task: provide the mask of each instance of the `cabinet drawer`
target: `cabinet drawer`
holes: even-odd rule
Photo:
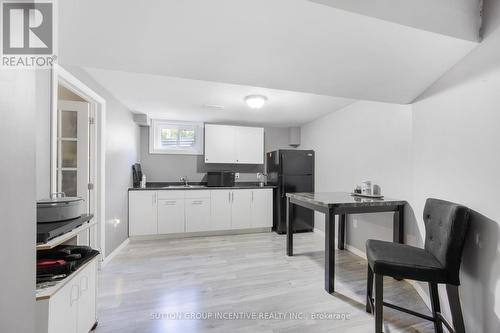
[[[184,193],[187,191],[181,190],[162,190],[158,191],[158,198],[159,200],[166,199],[183,199],[184,197]]]
[[[185,197],[186,199],[191,198],[210,198],[210,190],[185,190]]]

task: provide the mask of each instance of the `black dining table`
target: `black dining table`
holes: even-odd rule
[[[404,208],[407,202],[403,200],[399,200],[384,198],[368,198],[356,196],[346,192],[313,192],[311,193],[287,193],[287,240],[286,251],[288,256],[293,256],[293,205],[296,205],[311,209],[325,214],[325,290],[329,293],[334,293],[335,249],[335,216],[339,215],[338,232],[338,249],[343,250],[345,246],[346,223],[348,214],[378,213],[381,212],[394,212],[393,225],[393,241],[399,243],[404,243]]]

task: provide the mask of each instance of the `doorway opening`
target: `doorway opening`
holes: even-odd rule
[[[51,192],[84,198],[84,214],[93,214],[95,223],[94,225],[78,234],[76,242],[80,245],[87,245],[100,251],[102,260],[104,259],[105,249],[105,205],[104,196],[105,192],[104,183],[104,136],[105,100],[60,66],[54,66],[52,78],[51,151]]]

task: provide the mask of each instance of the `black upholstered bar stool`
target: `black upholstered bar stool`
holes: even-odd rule
[[[443,323],[450,332],[465,333],[458,289],[460,284],[459,275],[463,247],[469,223],[470,210],[464,206],[437,199],[427,199],[423,215],[426,230],[425,245],[424,249],[417,248],[407,245],[368,239],[366,245],[368,264],[367,293],[366,311],[370,313],[375,312],[375,333],[381,333],[383,325],[383,305],[434,322],[435,332],[443,333]],[[426,315],[392,304],[383,301],[383,276],[423,281],[428,282],[430,291],[432,316]],[[445,320],[441,313],[438,292],[437,284],[445,284],[451,309],[453,326]],[[375,277],[375,301],[372,296],[374,277]]]

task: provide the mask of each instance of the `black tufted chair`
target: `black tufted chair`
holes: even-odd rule
[[[465,333],[458,289],[460,284],[459,275],[463,247],[469,224],[470,209],[454,203],[436,199],[427,199],[423,215],[426,230],[425,247],[421,249],[407,245],[375,240],[367,240],[366,249],[368,263],[367,294],[366,311],[370,313],[375,312],[375,333],[381,333],[383,325],[383,305],[434,322],[435,332],[443,333],[443,323],[450,332]],[[421,314],[383,301],[383,276],[423,281],[428,282],[430,291],[432,316]],[[445,320],[441,314],[437,284],[446,284],[447,293],[453,320],[453,326]],[[375,275],[375,301],[372,296],[374,277]]]

